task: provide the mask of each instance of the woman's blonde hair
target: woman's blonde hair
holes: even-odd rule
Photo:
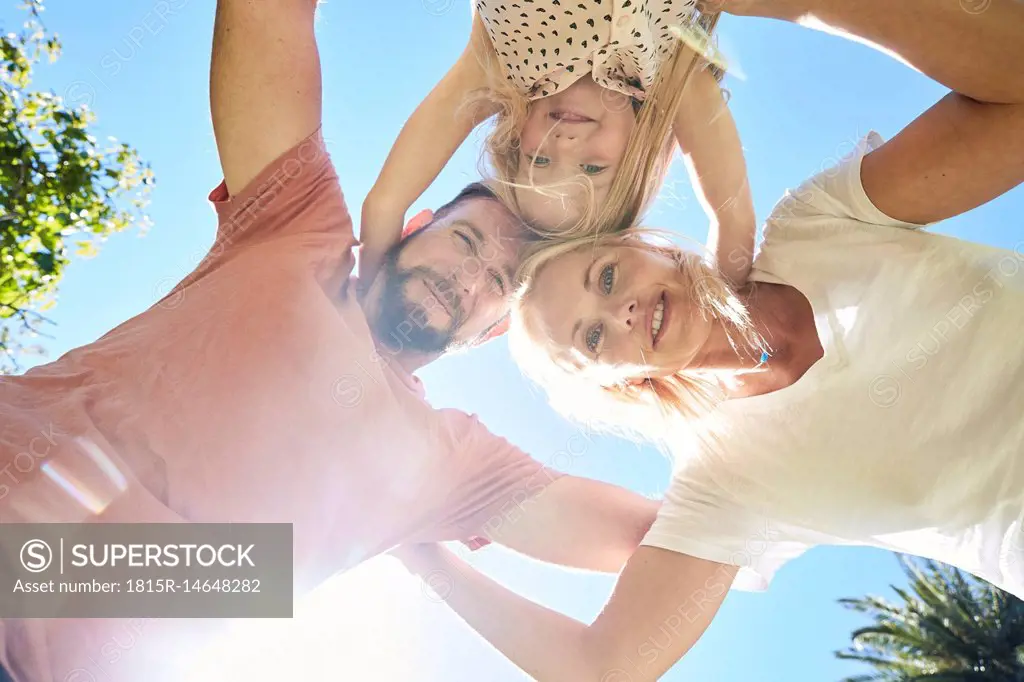
[[[626,233],[551,242],[525,260],[520,269],[521,285],[513,301],[509,342],[512,355],[525,375],[546,390],[553,407],[565,416],[597,429],[654,440],[664,440],[680,428],[694,429],[723,398],[719,384],[708,375],[696,370],[684,369],[666,377],[643,376],[643,367],[632,368],[643,379],[624,379],[620,367],[614,371],[554,343],[532,304],[537,296],[558,294],[536,288],[537,277],[544,269],[554,266],[561,257],[581,249],[615,246],[653,251],[673,260],[699,314],[722,323],[730,343],[737,353],[759,358],[768,347],[755,328],[745,305],[724,278],[698,254],[684,250],[670,243],[660,244],[661,232],[639,228]]]
[[[567,182],[583,185],[588,198],[578,220],[570,226],[527,225],[540,236],[547,238],[572,238],[620,231],[637,225],[658,194],[669,168],[675,148],[672,125],[689,76],[701,61],[701,54],[706,53],[719,13],[697,13],[694,26],[678,27],[679,35],[688,37],[659,68],[655,80],[636,112],[636,122],[603,205],[595,205],[590,177],[583,176]],[[534,186],[532,179],[532,166],[528,185],[519,182],[520,160],[520,136],[531,102],[520,93],[506,76],[489,44],[490,54],[480,56],[488,81],[488,86],[474,94],[472,104],[484,103],[498,110],[492,130],[485,140],[482,158],[488,160],[490,168],[481,167],[482,175],[493,178],[491,185],[502,202],[517,215],[522,215],[515,193],[516,188],[528,188],[542,193],[550,193],[552,188]],[[709,66],[719,81],[724,73],[716,67]]]

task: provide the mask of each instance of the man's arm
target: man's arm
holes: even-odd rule
[[[562,476],[520,504],[516,514],[506,514],[490,528],[485,529],[489,539],[536,559],[574,568],[613,573],[620,572],[627,559],[633,554],[655,519],[660,503],[617,486],[581,477]]]
[[[272,161],[317,130],[321,124],[322,92],[320,64],[314,33],[314,19],[317,0],[218,0],[215,24],[210,89],[212,118],[221,164],[229,192],[236,195]]]

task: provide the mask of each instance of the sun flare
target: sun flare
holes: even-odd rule
[[[222,682],[226,680],[245,680],[249,682],[271,682],[325,679],[383,682],[417,679],[422,657],[416,634],[416,623],[409,620],[409,604],[422,595],[417,583],[391,558],[381,557],[332,579],[295,604],[295,619],[237,621],[202,654],[190,679],[196,682]]]

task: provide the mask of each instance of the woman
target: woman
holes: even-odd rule
[[[829,22],[891,48],[956,89],[886,144],[871,134],[845,163],[810,180],[776,206],[748,283],[734,293],[696,259],[628,237],[606,238],[598,245],[541,255],[528,267],[518,333],[543,344],[528,360],[546,383],[570,381],[596,395],[700,429],[678,468],[655,525],[626,566],[605,609],[589,626],[530,603],[482,577],[439,548],[429,547],[401,554],[416,573],[449,572],[448,603],[510,659],[539,680],[620,682],[658,679],[699,639],[732,585],[764,590],[778,566],[816,543],[871,544],[954,563],[1024,598],[1024,253],[993,249],[922,231],[919,227],[961,213],[996,197],[1024,180],[1024,91],[1019,74],[1003,70],[1000,59],[1023,64],[1024,5],[995,0],[983,14],[966,14],[955,1],[923,3],[851,3],[834,11]],[[977,82],[955,65],[947,45],[977,41],[970,63],[993,65]]]

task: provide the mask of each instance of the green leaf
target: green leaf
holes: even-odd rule
[[[835,653],[838,658],[860,661],[874,673],[849,678],[844,682],[1020,682],[1024,678],[1024,602],[1014,596],[954,568],[930,561],[914,560],[901,556],[900,560],[910,584],[905,588],[893,588],[901,601],[892,603],[875,596],[839,600],[843,606],[870,616],[874,623],[857,629],[851,636],[851,647]]]
[[[29,352],[24,340],[40,333],[38,309],[55,304],[57,289],[69,257],[78,258],[97,255],[99,245],[112,233],[150,223],[144,212],[147,196],[154,183],[151,169],[131,146],[117,141],[97,143],[96,116],[85,106],[71,107],[55,93],[30,90],[35,67],[60,57],[61,43],[57,36],[48,32],[40,17],[45,5],[42,0],[28,0],[23,4],[28,20],[23,27],[0,25],[0,321],[0,371],[1,375],[17,364],[17,348]],[[65,249],[65,240],[78,233],[88,238],[76,241],[73,249]]]
[[[55,271],[55,262],[54,255],[49,252],[36,252],[32,254],[33,261],[34,260],[43,274],[48,275]]]

